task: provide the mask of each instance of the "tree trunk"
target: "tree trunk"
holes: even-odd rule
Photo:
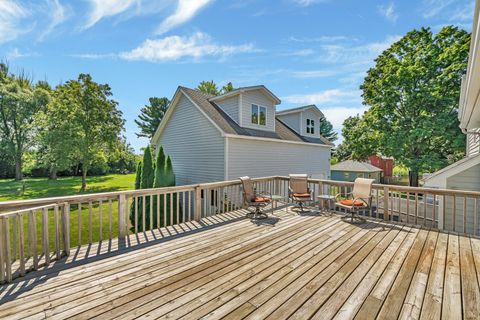
[[[410,170],[409,173],[409,186],[414,187],[418,187],[418,171],[414,170]]]
[[[22,166],[22,158],[21,154],[15,157],[15,180],[19,181],[23,179]]]
[[[57,178],[57,169],[55,168],[51,168],[50,175],[49,179],[52,180],[56,180]]]
[[[81,192],[84,192],[86,189],[86,182],[87,170],[88,170],[84,165],[82,168],[82,181]]]

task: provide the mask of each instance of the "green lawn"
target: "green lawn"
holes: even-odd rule
[[[44,178],[29,178],[19,182],[11,179],[5,180],[0,180],[0,201],[28,199],[60,196],[75,195],[87,193],[95,193],[128,190],[134,188],[134,184],[135,174],[113,174],[111,175],[87,177],[87,191],[80,193],[81,181],[81,177],[63,177],[56,180],[51,180]]]
[[[26,179],[22,182],[17,182],[13,180],[0,180],[0,201],[28,199],[36,198],[62,196],[115,191],[128,190],[133,189],[134,185],[135,174],[124,175],[116,174],[114,175],[88,177],[87,182],[87,190],[82,193],[79,191],[81,186],[81,177],[67,177],[56,180],[49,180],[45,178],[38,178]],[[78,239],[79,228],[78,219],[78,206],[74,203],[71,207],[70,218],[70,232],[71,246],[73,247],[79,244]],[[81,244],[85,244],[89,242],[89,212],[88,203],[82,203],[81,225]],[[99,240],[100,220],[99,203],[95,201],[92,205],[92,240],[95,242]],[[109,224],[108,211],[108,202],[104,202],[102,206],[102,239],[108,239]],[[118,234],[118,203],[113,200],[112,207],[112,237],[115,238]],[[36,211],[37,246],[40,253],[42,249],[41,227],[42,223],[42,212]],[[53,238],[54,232],[54,219],[53,210],[50,210],[48,216],[50,249],[53,250],[54,246]],[[24,233],[27,234],[27,216],[25,216],[23,221],[24,227]],[[11,221],[11,235],[13,234],[12,223]]]

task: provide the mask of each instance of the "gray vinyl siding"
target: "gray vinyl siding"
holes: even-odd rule
[[[467,141],[467,148],[466,152],[467,156],[472,156],[480,153],[480,134],[476,134],[468,133],[466,137]],[[475,131],[480,132],[480,129],[475,129]]]
[[[477,164],[451,177],[447,178],[447,189],[461,190],[476,191],[480,191],[480,164]],[[455,213],[455,231],[463,232],[464,222],[464,205],[465,197],[456,197]],[[473,232],[475,203],[475,198],[466,198],[466,230],[469,234]],[[445,227],[448,230],[453,230],[453,219],[454,201],[453,197],[446,197],[446,204]],[[480,222],[480,216],[479,212],[480,206],[480,201],[477,202],[477,235],[480,230],[478,226]]]
[[[275,131],[275,106],[271,99],[267,96],[260,90],[255,90],[242,93],[242,126],[248,128],[270,131]],[[251,107],[253,103],[259,106],[266,107],[267,118],[266,119],[266,126],[261,125],[251,124]]]
[[[239,123],[239,97],[238,95],[233,97],[217,102],[217,105],[222,108],[222,110],[228,114],[236,123]]]
[[[171,156],[177,185],[192,184],[224,180],[224,139],[219,131],[186,97],[182,95],[159,139],[157,146],[163,145],[166,154]]]
[[[291,113],[293,114],[277,115],[278,120],[279,119],[287,125],[292,129],[296,131],[296,132],[300,134],[300,113]]]
[[[287,175],[293,173],[306,173],[313,178],[330,178],[330,149],[316,145],[295,144],[280,142],[252,140],[232,138],[228,138],[228,175],[227,179],[235,179],[241,176],[260,177],[274,175]]]

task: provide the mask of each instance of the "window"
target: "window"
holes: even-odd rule
[[[266,126],[266,108],[264,107],[253,104],[252,103],[251,110],[251,123],[254,124]]]
[[[315,134],[315,121],[311,119],[307,119],[306,121],[307,123],[306,128],[306,132],[310,134]]]

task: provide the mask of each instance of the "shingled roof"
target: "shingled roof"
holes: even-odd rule
[[[370,163],[351,160],[346,160],[341,162],[340,162],[332,166],[331,167],[331,171],[340,171],[361,172],[378,172],[383,171],[383,170],[370,164]]]
[[[291,141],[304,142],[326,145],[332,145],[328,140],[323,137],[315,138],[307,138],[300,135],[277,118],[276,117],[275,132],[260,130],[245,128],[241,127],[232,119],[217,105],[213,102],[209,101],[210,98],[215,97],[213,95],[204,93],[197,90],[185,87],[180,87],[181,90],[197,105],[219,126],[221,130],[228,134],[232,134],[263,138],[267,138]]]

